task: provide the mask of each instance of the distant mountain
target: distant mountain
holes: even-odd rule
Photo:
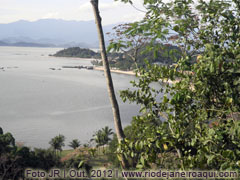
[[[4,42],[5,41],[0,41],[0,46],[8,46],[8,43]]]
[[[31,22],[23,20],[7,24],[0,24],[0,45],[6,43],[6,44],[23,43],[21,44],[27,43],[51,45],[65,47],[77,46],[90,47],[94,47],[98,46],[98,43],[96,27],[94,21],[69,21],[57,19],[42,19],[37,21]],[[105,32],[112,31],[112,27],[114,27],[114,25],[103,26]]]
[[[51,44],[42,44],[38,43],[24,42],[9,43],[7,43],[0,41],[0,46],[8,46],[23,47],[56,47],[55,45]]]

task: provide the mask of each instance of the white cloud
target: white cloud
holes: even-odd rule
[[[0,17],[0,23],[4,23],[16,21],[20,19],[28,20],[33,21],[38,19],[47,18],[53,18],[71,20],[94,20],[93,10],[91,4],[89,0],[50,0],[52,1],[46,0],[20,0],[0,0],[3,4],[1,2]],[[103,25],[111,24],[115,24],[121,22],[127,22],[137,20],[141,17],[143,17],[144,13],[139,12],[130,5],[129,4],[125,4],[119,1],[107,0],[100,0],[99,5],[100,13],[103,20]],[[140,9],[144,9],[142,6],[142,0],[133,0],[136,7]]]
[[[116,9],[117,8],[123,8],[125,5],[126,7],[126,5],[118,1],[116,2],[112,1],[114,2],[108,3],[100,3],[99,5],[99,9],[103,11],[112,10]]]
[[[114,10],[114,9],[123,7],[124,5],[123,3],[119,2],[103,3],[105,2],[101,3],[100,1],[99,6],[100,13],[101,12],[109,10]],[[82,11],[87,12],[92,11],[92,7],[90,3],[91,2],[87,2],[83,4],[78,8],[78,10],[84,12]]]
[[[83,3],[78,9],[80,11],[87,11],[91,10],[91,6],[90,2],[85,2],[87,3]]]
[[[59,17],[59,12],[52,12],[48,13],[41,18],[43,19],[53,18],[58,19]]]
[[[115,24],[121,22],[129,22],[138,20],[144,16],[144,13],[138,11],[130,5],[129,4],[125,4],[121,2],[117,1],[105,2],[100,1],[99,4],[100,15],[101,15],[103,21],[102,21],[104,25],[111,24]],[[85,2],[78,8],[79,14],[79,19],[82,20],[93,20],[93,15],[92,8],[90,2]],[[133,4],[140,9],[143,9],[142,5],[141,0],[138,0]]]

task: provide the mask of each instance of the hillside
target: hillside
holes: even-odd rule
[[[60,57],[71,57],[88,58],[100,58],[100,53],[97,53],[92,50],[84,48],[76,47],[72,47],[70,48],[64,49],[57,52],[57,53],[51,56]]]
[[[117,69],[121,70],[128,71],[135,69],[136,69],[136,63],[138,67],[146,67],[145,59],[146,60],[151,64],[154,64],[168,66],[172,65],[175,62],[180,58],[181,50],[181,49],[176,46],[171,45],[167,44],[159,44],[155,43],[155,49],[150,50],[146,51],[147,47],[148,49],[148,44],[140,48],[138,53],[136,57],[136,62],[131,58],[134,57],[134,49],[131,49],[123,53],[110,53],[107,55],[111,58],[109,58],[109,63],[111,67]],[[92,64],[98,66],[102,66],[102,61],[92,61]]]
[[[8,46],[23,47],[57,47],[53,44],[43,44],[39,43],[25,42],[23,42],[9,43],[2,41],[0,41],[0,46]]]

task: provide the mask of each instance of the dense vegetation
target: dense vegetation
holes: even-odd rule
[[[143,168],[152,167],[153,164],[163,168],[180,169],[187,170],[191,169],[206,170],[240,170],[240,164],[240,71],[240,4],[239,0],[221,1],[209,1],[175,0],[165,3],[160,0],[155,1],[145,0],[146,16],[142,21],[130,24],[129,28],[124,33],[129,36],[145,36],[150,38],[152,42],[157,40],[166,41],[181,48],[181,57],[173,68],[148,64],[145,68],[139,68],[137,72],[139,80],[132,82],[135,91],[126,90],[121,92],[122,99],[142,105],[141,112],[132,120],[132,133],[136,138],[127,138],[119,144],[117,152],[124,155],[127,159],[131,159],[133,168]],[[120,40],[110,45],[113,50],[118,51],[120,47],[126,47],[125,41]],[[162,83],[160,88],[153,87],[151,83]],[[148,46],[149,51],[156,48],[153,43]],[[165,81],[170,80],[175,82],[171,84]],[[131,0],[122,0],[131,4]],[[197,62],[191,64],[197,58]],[[168,161],[173,162],[169,165]],[[171,37],[172,33],[175,38]]]
[[[132,59],[132,56],[134,56],[134,49],[127,50],[126,52],[109,52],[108,54],[110,66],[113,68],[116,68],[122,70],[131,70],[136,69],[136,63],[138,67],[145,67],[146,65],[145,61],[147,58],[150,63],[156,63],[166,65],[171,65],[175,61],[180,58],[180,50],[177,46],[173,46],[169,44],[155,44],[155,46],[158,46],[160,50],[153,53],[153,49],[152,52],[146,52],[146,49],[147,45],[145,44],[146,45],[140,47],[139,52],[136,56],[137,61],[135,63]],[[59,51],[55,54],[52,56],[61,57],[68,57],[89,58],[93,58],[96,59],[92,61],[92,65],[102,66],[102,61],[98,59],[100,59],[100,54],[99,52],[95,52],[89,49],[84,49],[77,47],[71,47],[73,48],[69,48],[62,50]]]
[[[48,170],[54,167],[60,167],[62,166],[60,162],[60,157],[55,154],[51,149],[45,150],[46,149],[41,149],[35,148],[37,149],[31,150],[30,148],[23,146],[18,146],[15,144],[15,140],[11,133],[4,133],[1,127],[0,128],[0,179],[4,179],[2,180],[9,179],[19,179],[19,177],[23,177],[24,175],[24,169],[27,168],[36,168],[44,170]]]
[[[52,138],[48,143],[52,146],[48,149],[43,149],[35,148],[32,150],[28,147],[21,145],[15,144],[15,140],[11,133],[4,133],[0,126],[0,180],[6,180],[11,179],[13,180],[25,177],[24,176],[24,171],[26,168],[37,169],[48,171],[54,168],[61,168],[68,169],[73,168],[77,169],[84,168],[87,172],[93,166],[97,167],[101,167],[105,164],[109,162],[116,162],[118,163],[116,157],[111,158],[113,153],[109,151],[108,145],[112,140],[110,136],[113,134],[112,129],[106,126],[93,134],[93,138],[90,140],[96,144],[92,148],[90,143],[84,144],[81,148],[79,139],[74,139],[70,142],[69,146],[75,150],[65,150],[65,153],[62,149],[65,145],[65,137],[61,134]]]
[[[122,48],[119,53],[114,52],[110,53],[109,51],[110,56],[109,61],[110,67],[122,70],[133,70],[137,68],[138,67],[146,67],[146,65],[145,60],[149,60],[147,61],[152,64],[165,65],[169,66],[170,65],[177,61],[180,57],[181,51],[177,46],[175,46],[168,44],[162,44],[156,43],[155,46],[160,48],[159,49],[158,51],[153,50],[151,51],[146,51],[148,45],[146,44],[140,46],[136,55],[135,52],[134,48],[132,48],[123,52]],[[103,62],[99,61],[95,60],[96,61],[92,61],[92,64],[101,66]],[[116,54],[113,58],[112,54]],[[133,60],[134,57],[136,61]],[[111,48],[111,46],[108,47]]]
[[[70,57],[87,58],[98,58],[96,59],[100,58],[100,53],[95,52],[92,50],[84,48],[76,47],[72,47],[70,48],[69,48],[62,50],[59,51],[55,54],[52,56],[61,57]]]

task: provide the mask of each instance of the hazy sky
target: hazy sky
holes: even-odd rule
[[[19,20],[25,20],[34,21],[39,19],[48,18],[52,18],[70,20],[93,20],[93,14],[91,5],[89,0],[0,0],[0,23],[6,23],[13,22]],[[100,8],[102,19],[104,25],[108,24],[112,24],[120,22],[128,22],[138,20],[145,14],[139,11],[138,11],[131,6],[123,3],[112,0],[99,0]],[[134,3],[137,8],[143,9],[141,5],[142,0],[135,0]]]

